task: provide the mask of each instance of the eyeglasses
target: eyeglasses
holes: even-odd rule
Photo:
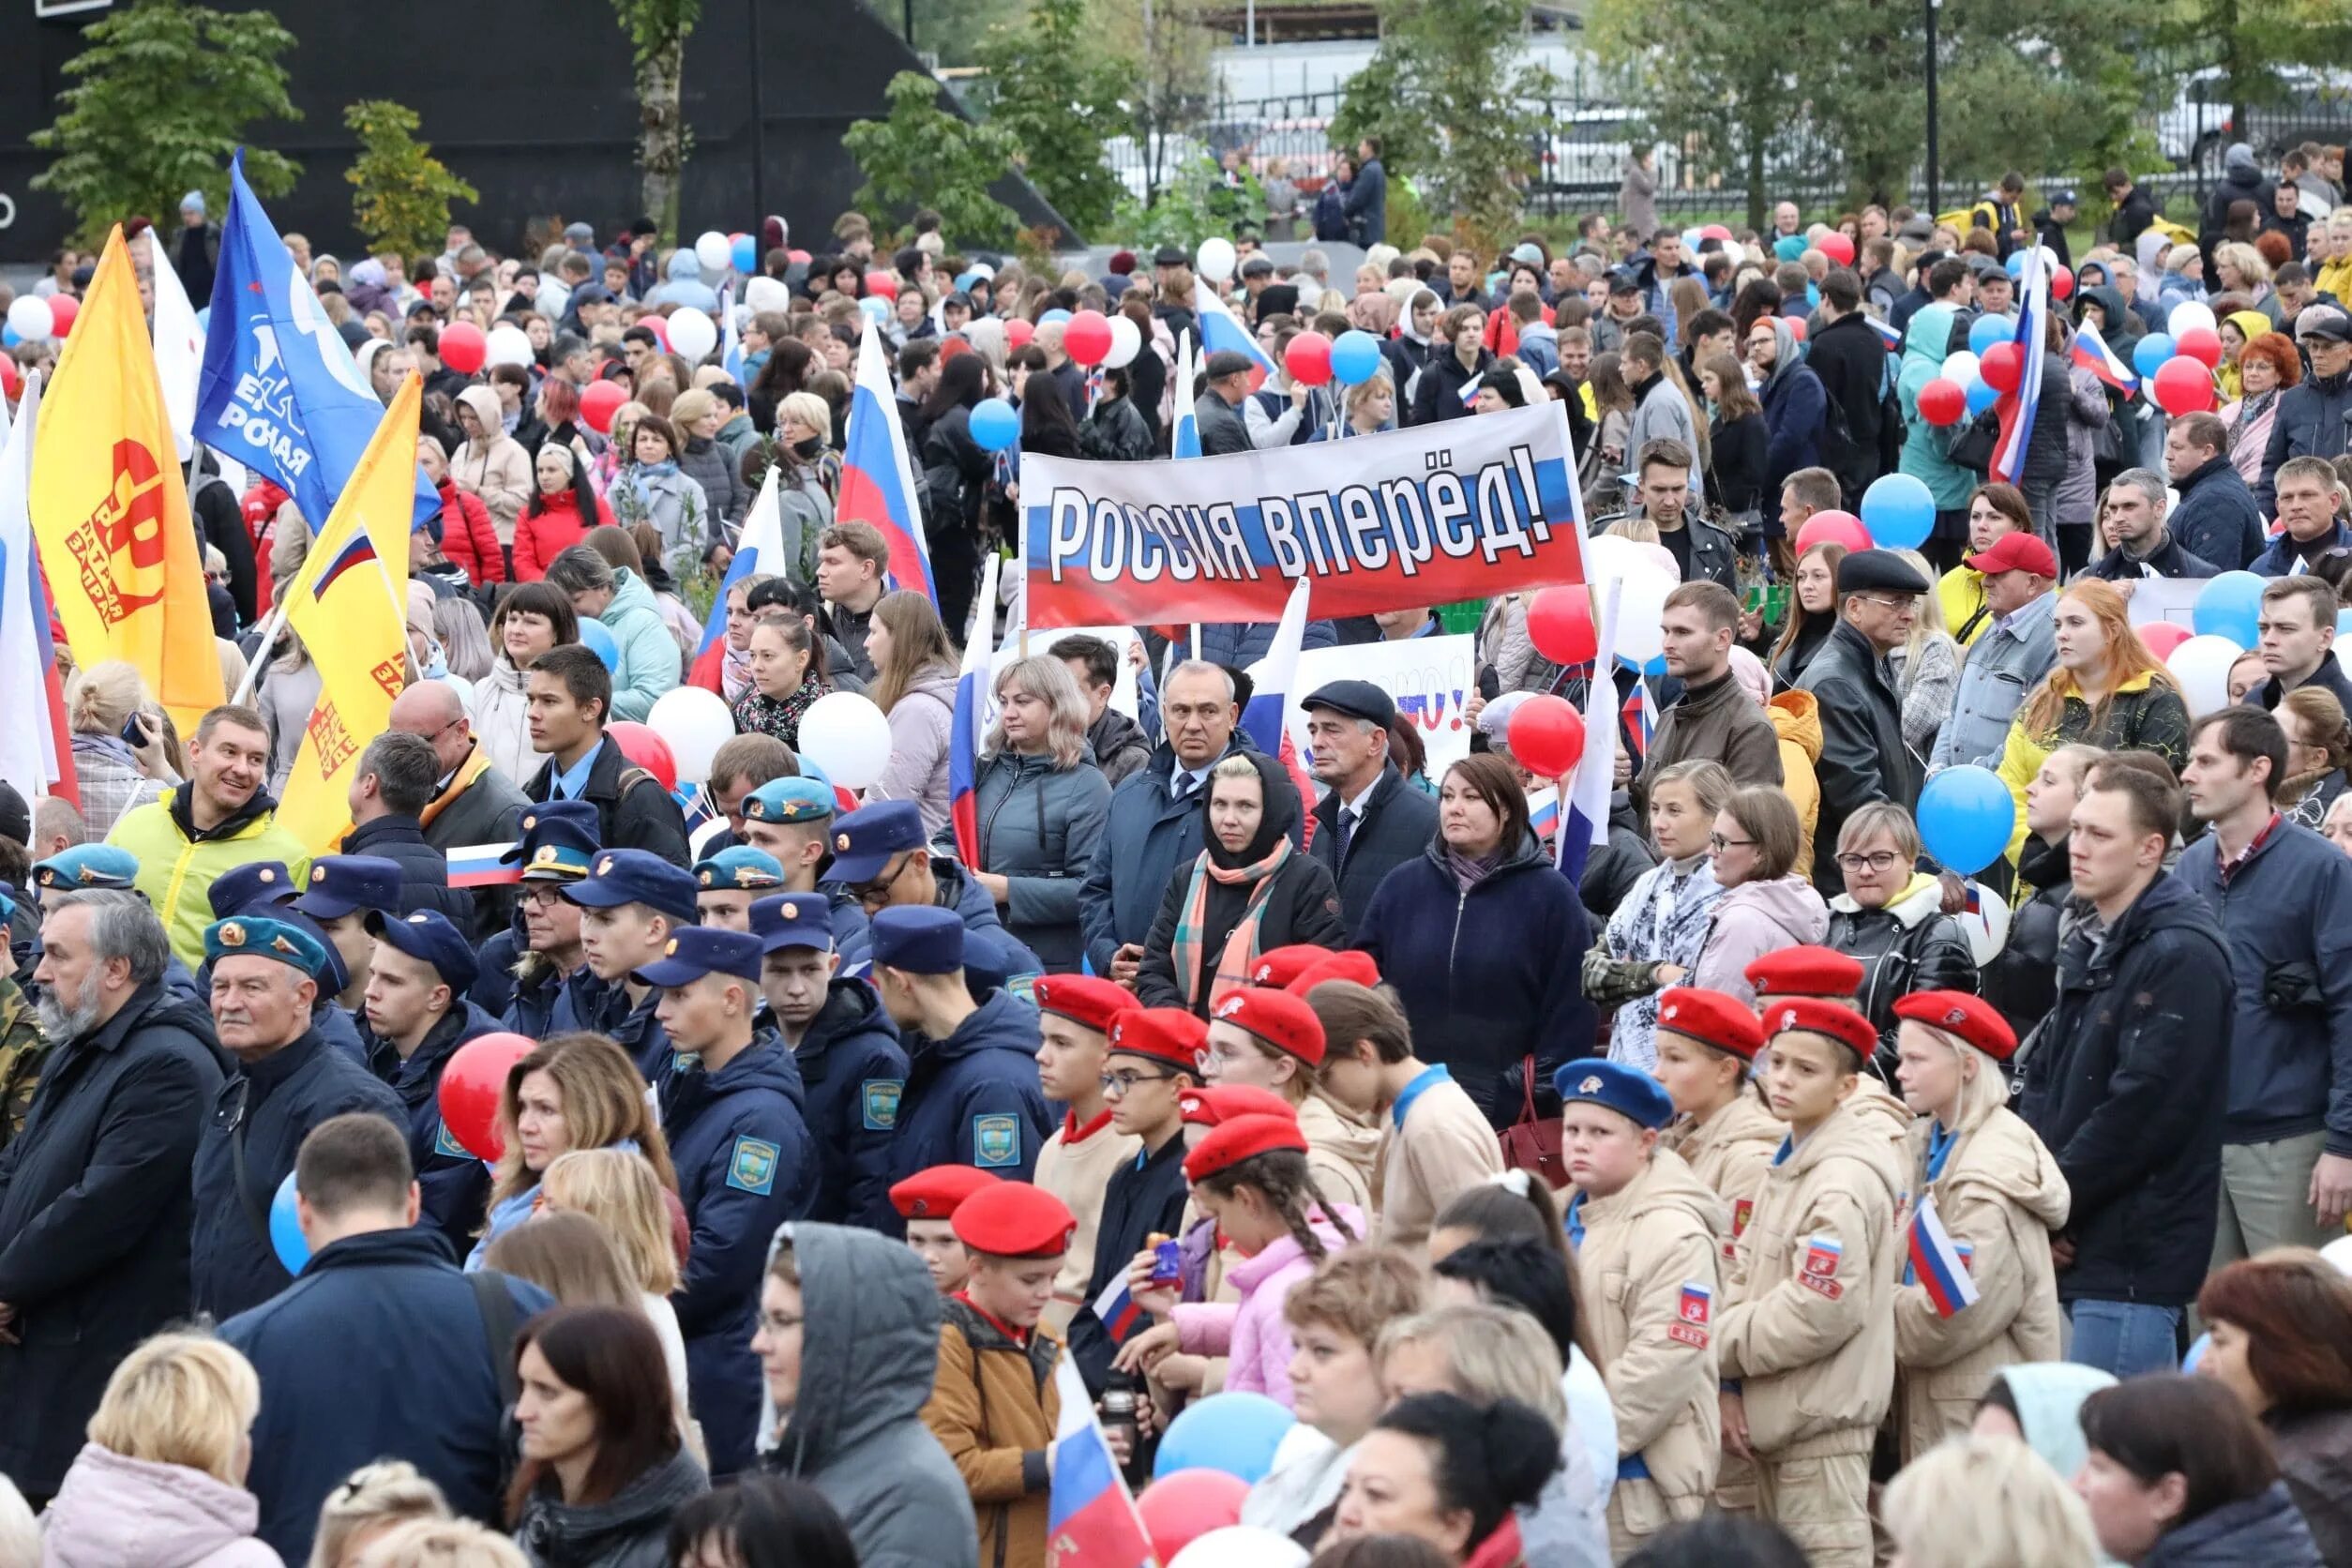
[[[805,1322],[805,1315],[770,1312],[763,1311],[760,1316],[761,1326],[769,1333],[779,1334],[801,1328]]]
[[[1236,1053],[1220,1044],[1212,1044],[1195,1051],[1194,1058],[1197,1066],[1203,1074],[1214,1074],[1219,1072],[1224,1064],[1237,1059]]]
[[[1719,832],[1709,835],[1708,843],[1711,852],[1720,852],[1732,848],[1745,848],[1754,847],[1756,841],[1727,838]]]
[[[1139,1083],[1168,1081],[1177,1075],[1171,1074],[1143,1074],[1127,1071],[1102,1075],[1098,1080],[1099,1089],[1107,1100],[1122,1098]]]
[[[527,908],[552,908],[565,901],[560,888],[553,886],[542,886],[525,889],[520,896],[520,901]]]
[[[1892,610],[1911,610],[1916,608],[1916,596],[1889,596],[1866,593],[1860,593],[1851,596]]]
[[[1875,874],[1886,871],[1905,858],[1896,852],[1885,851],[1867,853],[1839,853],[1834,860],[1843,871],[1853,872],[1866,869]]]
[[[888,902],[891,889],[913,863],[915,856],[910,852],[888,875],[877,881],[861,885],[855,889],[854,895],[862,908],[870,911],[881,907]]]

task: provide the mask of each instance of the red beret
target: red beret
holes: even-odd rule
[[[1178,1099],[1185,1123],[1214,1127],[1224,1122],[1244,1116],[1270,1115],[1296,1119],[1295,1108],[1274,1092],[1248,1085],[1213,1085],[1181,1091]]]
[[[1380,976],[1376,963],[1369,954],[1359,950],[1326,953],[1322,961],[1301,972],[1285,988],[1290,994],[1304,998],[1316,987],[1331,981],[1346,980],[1370,988],[1380,984]]]
[[[1254,1155],[1279,1150],[1307,1151],[1308,1143],[1294,1116],[1287,1118],[1265,1115],[1243,1115],[1217,1124],[1188,1153],[1183,1165],[1187,1181],[1197,1183]]]
[[[1692,988],[1673,988],[1660,996],[1657,1028],[1689,1037],[1704,1045],[1752,1062],[1763,1046],[1763,1033],[1754,1010],[1735,998],[1720,991]]]
[[[1919,1022],[1960,1037],[1965,1043],[2005,1063],[2013,1054],[2018,1045],[2013,1028],[1991,1003],[1975,994],[1948,990],[1934,990],[1909,994],[1895,1001],[1892,1010],[1898,1018]]]
[[[1853,997],[1861,988],[1864,971],[1858,959],[1828,948],[1816,945],[1802,945],[1772,952],[1749,963],[1742,973],[1759,996]]]
[[[1319,1066],[1325,1055],[1326,1038],[1321,1023],[1310,1006],[1299,997],[1284,991],[1257,988],[1238,988],[1213,1008],[1212,1021],[1232,1024],[1276,1049],[1310,1066]]]
[[[1124,988],[1094,976],[1074,973],[1059,973],[1040,977],[1033,983],[1033,999],[1040,1011],[1053,1013],[1095,1032],[1108,1033],[1116,1016],[1134,1007],[1135,995]]]
[[[1332,950],[1316,944],[1301,943],[1277,947],[1261,953],[1250,968],[1248,979],[1254,987],[1286,988],[1302,973],[1331,957]]]
[[[1199,1071],[1197,1055],[1206,1045],[1206,1023],[1186,1010],[1175,1008],[1130,1008],[1114,1018],[1108,1034],[1110,1053],[1143,1056],[1189,1074]]]
[[[1845,1004],[1808,997],[1775,997],[1762,1016],[1762,1026],[1769,1038],[1786,1032],[1802,1032],[1822,1034],[1847,1046],[1866,1063],[1877,1047],[1877,1035],[1867,1018]]]
[[[1049,1192],[1023,1182],[997,1181],[974,1193],[956,1209],[953,1218],[954,1235],[971,1250],[996,1258],[1040,1259],[1064,1256],[1078,1224],[1065,1203]]]
[[[1000,1179],[989,1172],[972,1167],[952,1164],[930,1167],[891,1186],[888,1197],[898,1214],[904,1218],[950,1219],[963,1201],[978,1191],[1000,1184]]]

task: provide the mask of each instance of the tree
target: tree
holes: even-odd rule
[[[2352,52],[2352,16],[2339,0],[2181,0],[2157,32],[2161,45],[2218,66],[2222,76],[2213,99],[2229,107],[2233,126],[2249,125],[2251,110],[2278,103],[2290,97],[2281,68],[2340,61]]]
[[[664,244],[674,242],[677,228],[680,180],[690,141],[681,104],[684,48],[700,17],[702,0],[613,0],[614,8],[634,46],[634,91],[640,112],[641,201],[646,215],[657,225]]]
[[[354,187],[354,219],[373,253],[394,252],[407,257],[426,253],[441,243],[447,230],[451,202],[477,202],[479,192],[431,156],[430,146],[413,138],[420,121],[414,112],[391,100],[361,100],[345,109],[345,125],[360,138],[361,152],[344,176]]]
[[[1110,220],[1122,186],[1104,158],[1103,143],[1125,128],[1124,84],[1134,73],[1132,63],[1108,56],[1087,26],[1087,0],[1034,0],[1024,26],[993,28],[977,53],[988,74],[988,118],[1015,138],[1019,164],[1034,187],[1081,233],[1099,230]]]
[[[1016,213],[988,195],[988,187],[1006,171],[1018,149],[1012,135],[998,126],[972,123],[940,106],[941,85],[926,72],[904,71],[894,76],[885,90],[888,112],[885,119],[858,121],[844,134],[843,143],[867,178],[856,198],[859,207],[876,215],[927,206],[941,214],[943,232],[958,244],[1003,245],[1018,225]]]
[[[287,75],[279,59],[296,40],[265,10],[221,12],[174,0],[138,0],[89,27],[83,50],[63,67],[73,83],[61,93],[59,116],[30,140],[53,157],[30,185],[59,195],[75,216],[79,243],[96,246],[115,221],[141,213],[167,222],[189,189],[204,193],[210,213],[226,211],[229,158],[256,122],[300,119],[287,94]],[[248,146],[243,167],[255,192],[273,197],[292,188],[300,167],[277,152]]]

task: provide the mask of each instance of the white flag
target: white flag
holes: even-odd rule
[[[194,453],[192,435],[206,337],[155,228],[144,231],[150,247],[153,302],[153,332],[155,355],[167,414],[175,440],[179,459],[184,464]]]

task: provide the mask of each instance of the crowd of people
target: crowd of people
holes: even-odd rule
[[[766,221],[734,369],[670,353],[659,322],[719,301],[695,252],[573,225],[518,260],[453,227],[442,255],[341,263],[286,239],[381,398],[423,373],[421,465],[442,505],[414,535],[406,626],[417,673],[358,761],[349,836],[320,854],[276,820],[322,678],[267,603],[301,571],[311,528],[285,493],[195,471],[227,702],[181,735],[134,665],[63,661],[78,797],[0,795],[0,1564],[940,1565],[1074,1563],[1053,1480],[1079,1386],[1152,1518],[1155,1455],[1249,1396],[1295,1423],[1213,1520],[1317,1565],[2036,1564],[2352,1564],[2352,691],[2332,647],[2352,587],[2352,212],[2327,148],[2268,176],[2239,156],[2196,228],[2171,225],[2118,169],[2114,223],[2076,260],[2066,190],[2030,218],[2021,179],[1945,218],[1895,207],[1725,237],[1660,227],[1636,181],[1570,246],[1389,245],[1377,143],[1363,144],[1328,216],[1365,260],[1336,285],[1319,248],[1278,264],[1245,229],[1223,280],[1175,247],[1056,275],[951,250],[930,214],[895,252],[850,213],[813,256]],[[1239,722],[1271,626],[1041,636],[996,671],[966,844],[950,810],[957,676],[985,558],[1011,539],[1019,465],[973,438],[984,396],[1017,403],[1023,452],[1165,460],[1201,291],[1215,291],[1278,367],[1298,332],[1374,332],[1382,368],[1338,396],[1210,353],[1193,414],[1205,454],[1263,450],[1555,401],[1582,460],[1591,526],[1674,565],[1647,722],[1624,721],[1606,840],[1568,877],[1508,722],[1527,697],[1642,680],[1547,658],[1518,594],[1484,607],[1470,754],[1440,768],[1381,685],[1343,678],[1303,696],[1312,785]],[[2009,257],[2041,244],[2068,270],[2021,482],[1996,483],[1918,396],[1981,321],[2018,309]],[[893,587],[892,543],[841,485],[852,361],[867,331],[889,346],[938,595]],[[2149,580],[2260,574],[2259,636],[2219,702],[2173,675],[2133,611]],[[2188,297],[2221,322],[2220,413],[2172,416],[2077,365],[2079,323],[2120,355]],[[698,794],[665,787],[615,732],[684,686],[716,693],[735,722]],[[1922,831],[1932,779],[1975,766],[2007,785],[2015,827],[1990,867],[1942,865]],[[800,733],[817,701],[849,690],[882,710],[891,758],[863,792],[836,789]],[[1806,538],[1888,473],[1926,481],[1937,518],[1918,551]],[[784,507],[785,567],[727,581],[707,652],[696,609],[771,475]],[[526,1046],[492,1083],[494,1158],[459,1136],[448,1083],[466,1047],[514,1034]],[[1132,323],[1139,353],[1092,375],[1063,349],[1065,313],[1091,307]],[[520,327],[534,362],[461,372],[438,357],[452,323]],[[1309,622],[1308,647],[1425,636],[1433,606]],[[173,251],[198,298],[210,270],[201,201]],[[453,878],[452,852],[504,843],[508,881]]]

